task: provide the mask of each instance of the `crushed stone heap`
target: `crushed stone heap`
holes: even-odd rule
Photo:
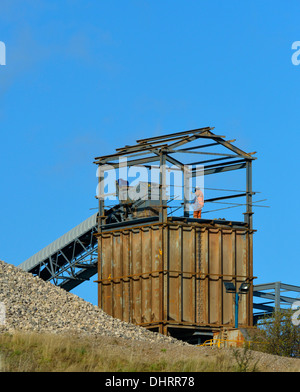
[[[147,329],[130,324],[114,318],[104,312],[96,306],[69,292],[39,278],[12,265],[0,260],[0,302],[4,303],[5,307],[5,321],[3,325],[0,325],[0,332],[13,332],[17,331],[53,333],[61,333],[65,334],[69,333],[91,335],[103,335],[121,338],[161,343],[172,343],[181,345],[186,344],[173,338],[149,331]]]

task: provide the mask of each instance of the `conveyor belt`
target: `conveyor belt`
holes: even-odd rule
[[[38,276],[44,280],[49,281],[69,291],[97,273],[97,241],[94,234],[97,230],[97,213],[96,213],[41,250],[18,266],[19,268]]]

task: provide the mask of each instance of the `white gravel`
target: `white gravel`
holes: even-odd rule
[[[69,292],[39,278],[12,265],[0,260],[0,303],[4,304],[5,310],[5,322],[0,324],[0,332],[8,332],[23,331],[55,333],[70,333],[102,336],[100,335],[143,341],[162,343],[173,343],[177,345],[187,345],[183,342],[148,330],[119,320],[112,317],[104,312],[96,306]]]

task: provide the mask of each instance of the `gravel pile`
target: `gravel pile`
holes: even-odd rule
[[[1,322],[0,316],[0,332],[6,332],[24,331],[54,333],[60,333],[64,334],[68,333],[105,336],[160,343],[173,343],[177,345],[185,345],[187,344],[173,338],[149,331],[142,327],[140,327],[121,321],[110,316],[96,306],[69,292],[30,274],[12,265],[0,260],[0,305],[4,303],[5,313],[5,323]]]

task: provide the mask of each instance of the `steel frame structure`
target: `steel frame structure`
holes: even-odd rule
[[[100,157],[96,157],[94,162],[98,167],[98,177],[100,193],[98,196],[99,204],[98,232],[105,229],[107,217],[105,210],[104,190],[103,187],[105,170],[108,166],[111,168],[117,168],[120,163],[120,159],[124,158],[128,159],[126,163],[127,167],[141,165],[149,169],[149,163],[158,162],[160,169],[160,174],[159,193],[160,203],[159,222],[166,222],[168,218],[167,210],[168,206],[164,199],[164,191],[166,188],[166,169],[168,163],[174,165],[183,172],[184,178],[188,180],[189,176],[196,177],[204,174],[204,176],[236,170],[242,169],[246,169],[246,188],[244,192],[205,200],[206,203],[241,197],[246,197],[246,210],[244,214],[244,221],[249,230],[253,229],[253,221],[252,198],[255,193],[252,189],[252,161],[256,159],[253,155],[256,152],[247,153],[231,143],[236,140],[225,140],[223,135],[216,135],[211,131],[215,128],[207,127],[196,129],[137,140],[137,144],[116,149],[116,153]],[[211,159],[205,159],[192,163],[188,163],[178,158],[178,155],[188,156],[196,156],[196,159],[203,155],[209,156]],[[217,147],[223,146],[227,152],[213,152],[205,150],[209,147]],[[187,177],[184,172],[186,165],[194,166]],[[187,201],[185,197],[184,202],[184,217],[189,218],[187,211]],[[202,144],[183,148],[186,145],[198,140]],[[204,165],[204,172],[199,172],[196,165]]]
[[[96,236],[99,240],[98,249],[98,305],[107,310],[108,314],[125,314],[128,309],[118,307],[118,304],[129,304],[129,309],[136,309],[137,314],[141,314],[144,319],[149,312],[157,318],[158,313],[162,315],[158,326],[160,333],[166,333],[172,324],[168,310],[168,302],[170,291],[170,283],[168,279],[170,260],[166,250],[168,237],[166,230],[161,238],[163,251],[159,253],[159,249],[152,250],[151,254],[161,254],[160,264],[166,274],[160,278],[162,282],[159,290],[160,300],[159,304],[151,302],[155,309],[142,310],[135,306],[135,300],[146,295],[142,291],[143,285],[138,290],[132,299],[129,294],[133,288],[125,289],[122,285],[124,297],[120,303],[119,295],[116,301],[106,287],[105,279],[109,279],[109,286],[114,282],[116,270],[120,271],[127,262],[127,256],[134,253],[133,249],[126,247],[129,243],[125,241],[125,248],[112,250],[114,232],[127,231],[128,226],[137,232],[148,224],[151,218],[156,224],[166,227],[174,222],[191,226],[192,224],[212,228],[240,229],[248,235],[243,243],[245,247],[243,258],[239,252],[240,248],[235,250],[239,256],[240,269],[245,267],[247,271],[243,277],[245,282],[251,283],[247,304],[246,317],[248,325],[252,325],[252,300],[249,301],[253,288],[253,256],[252,247],[253,221],[252,198],[255,193],[252,189],[252,161],[256,159],[252,153],[248,153],[233,145],[234,140],[225,140],[225,136],[216,134],[212,132],[214,128],[206,127],[196,129],[137,140],[135,145],[129,145],[116,149],[116,153],[94,158],[94,162],[97,166],[98,186],[98,232]],[[156,165],[159,167],[159,202],[157,216],[146,217],[142,220],[132,219],[107,224],[109,212],[106,208],[106,202],[104,188],[106,171],[122,168],[122,161],[126,161],[123,167],[142,166],[150,170]],[[188,197],[190,180],[196,177],[235,171],[245,168],[245,190],[229,195],[205,199],[203,203],[218,202],[225,200],[244,197],[246,206],[243,220],[238,221],[190,218],[188,205],[190,201]],[[167,172],[171,164],[178,170],[183,178],[183,216],[168,217],[168,197],[166,197],[167,179]],[[208,328],[200,323],[193,324],[190,317],[184,325],[181,315],[175,321],[178,328]],[[213,254],[210,258],[216,260],[223,269],[222,255],[227,253],[224,249],[220,250],[210,244]],[[146,245],[139,242],[133,246],[139,255]],[[183,268],[183,255],[180,251],[178,256],[182,261],[176,263]],[[140,267],[143,262],[139,257],[135,262]],[[215,278],[210,273],[205,276],[209,280]],[[201,256],[197,254],[197,263],[201,263]],[[227,279],[234,279],[234,274],[229,274]],[[136,264],[124,268],[134,269]],[[152,329],[153,319],[147,327]],[[124,279],[130,279],[130,275],[125,274]],[[230,256],[226,261],[232,263]],[[174,248],[179,249],[174,241]],[[220,323],[216,328],[223,328]],[[122,258],[125,253],[126,262]],[[143,242],[143,236],[139,239]],[[213,146],[213,150],[208,149]],[[109,238],[107,243],[105,238]],[[113,257],[111,252],[115,252]],[[134,259],[131,255],[130,260]]]
[[[275,311],[280,309],[283,310],[291,307],[293,303],[300,300],[300,286],[291,285],[283,283],[279,281],[277,282],[254,285],[253,298],[253,309],[257,311],[254,314],[254,319],[256,322],[262,316],[271,314]],[[264,302],[258,302],[254,300],[259,298]],[[289,296],[283,295],[281,294],[289,292]]]

